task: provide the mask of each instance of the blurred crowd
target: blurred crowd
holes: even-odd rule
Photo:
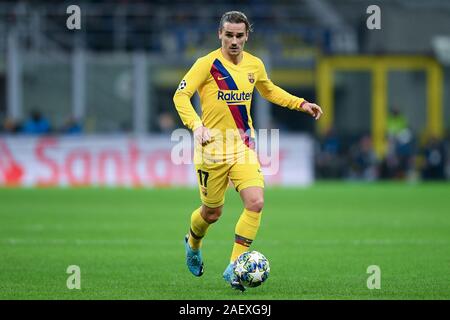
[[[66,119],[62,125],[57,127],[53,126],[46,116],[44,116],[42,112],[36,109],[31,111],[28,118],[23,121],[16,121],[10,118],[6,118],[0,126],[0,134],[13,134],[36,135],[59,134],[80,134],[83,130],[81,124],[72,116]]]
[[[427,135],[419,136],[413,134],[404,116],[397,110],[393,110],[388,120],[387,141],[386,151],[382,157],[378,157],[374,149],[372,139],[369,134],[353,137],[341,137],[332,129],[319,141],[316,154],[316,175],[318,179],[343,179],[364,181],[385,180],[405,180],[409,181],[424,180],[441,180],[450,179],[450,140]]]
[[[93,51],[106,51],[117,50],[126,51],[143,50],[172,55],[183,55],[190,57],[197,54],[199,50],[217,46],[217,29],[221,15],[227,10],[238,8],[245,11],[258,32],[253,35],[250,45],[261,48],[270,47],[272,52],[279,54],[294,44],[304,46],[322,47],[324,52],[328,52],[331,45],[330,28],[320,20],[316,23],[310,23],[314,17],[308,10],[289,1],[243,0],[195,0],[187,2],[179,0],[175,1],[151,0],[118,0],[84,1],[80,5],[83,9],[83,29],[88,30],[81,35],[73,33],[79,38],[69,38],[66,30],[55,26],[66,25],[67,14],[51,1],[34,1],[28,0],[10,1],[0,0],[3,3],[12,2],[24,12],[32,12],[39,15],[42,32],[52,34],[52,40],[59,42],[65,46],[76,44]],[[12,13],[2,17],[10,25],[21,20]],[[33,45],[33,41],[29,41],[24,46]],[[42,11],[45,6],[49,12]]]
[[[82,121],[78,120],[73,116],[69,116],[64,122],[58,125],[53,125],[49,119],[40,110],[36,109],[31,111],[28,117],[22,121],[16,121],[10,118],[5,118],[0,124],[0,134],[7,135],[15,134],[34,135],[63,134],[75,135],[85,133],[92,133],[92,130],[87,130],[83,128]],[[182,125],[177,119],[173,112],[164,111],[159,113],[155,120],[155,124],[151,126],[150,130],[152,134],[166,134],[170,135],[173,131]],[[129,133],[133,130],[131,127],[125,124],[121,124],[119,129],[114,131],[101,131],[104,133]]]

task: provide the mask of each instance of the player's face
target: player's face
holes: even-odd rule
[[[244,23],[235,23],[225,22],[222,29],[219,32],[219,38],[222,43],[222,49],[226,52],[231,56],[236,56],[240,55],[244,48],[245,43],[248,39],[248,32],[246,31],[246,27]]]

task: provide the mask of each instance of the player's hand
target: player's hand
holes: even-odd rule
[[[194,130],[194,136],[195,140],[199,142],[203,147],[212,141],[210,131],[207,127],[202,126]]]
[[[302,110],[309,114],[317,120],[320,118],[323,113],[321,107],[316,104],[307,102],[306,102],[301,106]]]

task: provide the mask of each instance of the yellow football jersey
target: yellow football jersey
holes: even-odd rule
[[[224,58],[220,48],[198,59],[184,77],[174,95],[173,100],[176,108],[184,125],[193,130],[203,125],[212,130],[213,142],[224,141],[224,139],[217,139],[218,135],[226,136],[230,130],[234,130],[240,141],[241,145],[254,149],[254,130],[250,113],[251,102],[255,86],[262,97],[275,104],[292,109],[299,110],[301,105],[305,100],[290,94],[274,84],[268,77],[263,62],[258,58],[244,51],[243,57],[240,63],[236,65]],[[200,119],[192,105],[190,100],[197,89],[200,97],[202,114]],[[224,148],[223,154],[235,153],[239,147],[231,150]],[[223,148],[215,145],[216,152]]]

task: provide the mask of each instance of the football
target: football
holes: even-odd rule
[[[248,251],[243,253],[238,257],[234,263],[234,271],[235,275],[239,278],[242,284],[246,287],[255,287],[259,286],[266,281],[268,277],[270,272],[270,268],[268,259],[261,253],[257,251]]]

